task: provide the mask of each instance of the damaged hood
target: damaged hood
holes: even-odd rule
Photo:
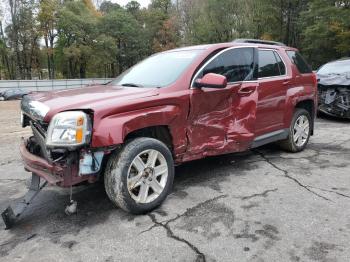
[[[58,112],[70,110],[90,110],[97,111],[103,109],[107,106],[112,104],[117,107],[119,104],[134,103],[134,100],[147,97],[159,95],[158,88],[145,88],[125,87],[106,85],[95,85],[93,86],[86,87],[79,89],[75,89],[45,92],[38,92],[25,96],[21,104],[21,108],[23,112],[32,118],[39,121],[49,122],[52,117]]]
[[[327,75],[317,74],[318,82],[318,84],[325,86],[335,86],[333,85],[340,86],[350,86],[350,70],[348,73],[338,74],[331,74]]]

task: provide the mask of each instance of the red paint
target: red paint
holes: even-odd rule
[[[202,79],[198,79],[196,82],[196,86],[199,87],[203,87],[220,88],[225,88],[227,85],[227,78],[224,76],[217,74],[211,73],[207,73]]]
[[[27,146],[27,141],[23,140],[20,145],[20,153],[23,160],[25,170],[29,171],[34,173],[45,180],[52,185],[56,185],[62,187],[70,187],[71,185],[75,185],[85,181],[92,183],[96,182],[98,178],[97,176],[79,176],[78,174],[79,168],[78,163],[74,163],[69,166],[56,163],[50,163],[46,160],[35,155],[28,151]]]
[[[39,176],[46,180],[50,184],[55,184],[59,183],[63,181],[63,172],[64,172],[62,167],[52,164],[48,163],[45,159],[39,157],[29,152],[26,147],[27,145],[26,141],[22,141],[20,145],[20,153],[22,157],[24,165],[24,167],[27,171],[34,172]]]
[[[214,89],[210,88],[194,89],[190,97],[191,105],[191,111],[188,120],[188,137],[189,141],[187,151],[183,160],[186,161],[200,158],[206,156],[246,150],[254,138],[257,99],[258,97],[257,82],[251,82],[239,84],[230,84],[224,89]],[[250,94],[242,96],[237,93],[244,88],[254,90]]]
[[[139,88],[108,86],[97,86],[78,89],[35,94],[34,98],[44,103],[50,107],[50,111],[45,118],[46,123],[58,112],[70,110],[89,110],[93,115],[93,133],[91,147],[96,148],[113,146],[122,144],[129,133],[143,128],[155,126],[167,126],[172,136],[173,155],[177,164],[207,156],[248,150],[256,137],[270,132],[289,127],[296,104],[301,101],[310,100],[316,105],[316,86],[313,74],[301,75],[286,54],[286,50],[296,50],[288,47],[250,44],[225,43],[196,47],[192,49],[203,49],[202,53],[182,75],[176,82],[165,88]],[[224,76],[212,74],[205,75],[200,81],[202,87],[206,84],[227,86],[223,88],[191,88],[191,81],[204,59],[214,52],[227,48],[243,46],[276,50],[286,64],[287,75],[275,78],[229,84]],[[68,181],[65,185],[79,182],[73,174],[72,181]],[[23,153],[26,163],[31,161],[26,158],[28,153]]]

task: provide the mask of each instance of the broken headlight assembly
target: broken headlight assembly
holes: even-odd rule
[[[85,113],[81,111],[68,111],[56,114],[51,121],[47,131],[46,144],[49,147],[60,147],[75,148],[90,143],[92,130],[92,126],[90,117]]]

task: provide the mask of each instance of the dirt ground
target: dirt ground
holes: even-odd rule
[[[233,154],[191,162],[176,168],[176,174],[173,191],[161,207],[148,215],[140,216],[130,215],[115,207],[108,199],[101,184],[78,187],[74,189],[74,199],[78,201],[78,214],[70,216],[64,215],[64,209],[69,200],[69,191],[49,186],[43,190],[29,209],[23,214],[16,227],[10,230],[0,230],[0,261],[181,261],[254,261],[259,262],[282,261],[296,261],[346,262],[350,260],[350,122],[324,118],[317,120],[315,133],[306,151],[296,154],[289,154],[272,145],[242,154]],[[0,210],[4,209],[10,203],[25,193],[29,173],[24,172],[18,151],[19,138],[30,133],[29,129],[22,129],[19,124],[20,114],[17,102],[0,102]],[[1,220],[0,227],[5,228]]]

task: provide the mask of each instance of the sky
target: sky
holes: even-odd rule
[[[152,0],[137,0],[137,3],[138,1],[141,5],[141,7],[147,7],[151,1]],[[121,6],[125,6],[127,3],[131,1],[132,0],[112,0],[112,2],[115,2],[121,5]]]

